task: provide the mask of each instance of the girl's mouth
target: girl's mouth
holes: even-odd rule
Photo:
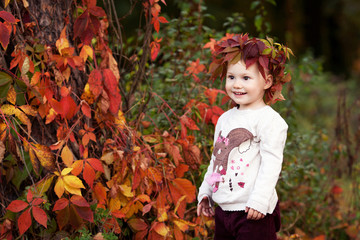
[[[247,93],[245,92],[233,92],[235,96],[236,95],[245,95]]]

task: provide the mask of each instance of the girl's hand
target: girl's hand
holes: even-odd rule
[[[197,215],[200,216],[202,212],[202,214],[207,217],[211,217],[215,215],[214,211],[212,207],[210,207],[210,205],[208,197],[204,197],[200,203],[197,207]]]
[[[245,211],[247,214],[248,212],[247,219],[252,220],[259,220],[265,217],[265,215],[254,209],[247,207],[246,207]]]

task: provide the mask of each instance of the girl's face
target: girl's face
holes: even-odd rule
[[[246,64],[242,61],[240,61],[235,64],[230,64],[227,69],[226,82],[225,88],[228,95],[235,103],[240,105],[240,109],[257,109],[265,106],[263,98],[266,89],[272,86],[272,75],[267,75],[266,79],[263,78],[258,68],[257,64],[253,64],[246,69]]]

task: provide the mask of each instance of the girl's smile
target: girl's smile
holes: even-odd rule
[[[272,75],[267,75],[266,81],[261,74],[256,64],[251,65],[247,69],[244,61],[239,61],[238,63],[229,65],[226,77],[226,83],[225,87],[226,91],[229,96],[236,104],[240,105],[240,109],[256,109],[261,107],[265,105],[263,98],[266,89],[272,86]]]

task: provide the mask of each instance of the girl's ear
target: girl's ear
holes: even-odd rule
[[[273,76],[270,74],[269,73],[266,77],[265,82],[264,90],[265,88],[265,90],[270,88],[272,86],[273,82]]]

